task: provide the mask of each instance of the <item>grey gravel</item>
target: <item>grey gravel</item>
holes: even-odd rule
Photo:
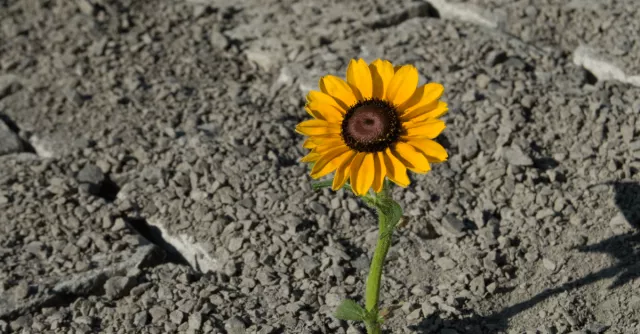
[[[636,189],[619,183],[638,184],[640,164],[638,70],[638,11],[633,0],[516,2],[486,0],[369,2],[285,1],[218,1],[192,0],[167,3],[119,1],[7,2],[0,13],[0,115],[11,125],[0,145],[12,142],[11,154],[0,154],[0,257],[5,265],[0,273],[0,332],[107,333],[358,333],[363,329],[331,316],[344,297],[361,301],[377,231],[376,215],[348,191],[312,190],[307,166],[299,162],[303,138],[292,129],[306,117],[304,94],[325,74],[343,75],[350,58],[361,57],[369,61],[382,57],[419,68],[419,81],[444,83],[447,129],[436,140],[446,148],[450,159],[425,175],[410,173],[410,187],[394,187],[393,196],[404,209],[408,224],[395,233],[382,284],[383,307],[398,307],[384,323],[391,333],[504,333],[639,332],[634,282]]]

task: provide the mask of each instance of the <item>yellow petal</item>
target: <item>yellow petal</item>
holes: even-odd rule
[[[353,160],[356,155],[356,151],[351,150],[347,153],[348,156],[340,165],[337,169],[333,181],[332,186],[332,190],[336,191],[343,187],[349,177],[350,173],[350,167]]]
[[[371,73],[367,64],[363,59],[356,60],[352,59],[349,64],[347,71],[347,81],[352,87],[356,87],[357,93],[356,95],[361,95],[357,98],[361,100],[366,99],[370,99],[372,96],[372,78]]]
[[[423,138],[432,139],[437,137],[446,127],[445,123],[443,121],[436,119],[430,119],[423,122],[414,123],[412,122],[403,123],[403,127],[406,129],[406,133],[401,137],[404,138],[410,139],[417,138]]]
[[[336,134],[340,134],[341,130],[341,125],[338,123],[333,123],[322,120],[314,119],[301,122],[296,127],[296,132],[309,136],[320,135]]]
[[[437,104],[437,102],[441,97],[444,91],[444,86],[438,83],[428,83],[428,84],[418,87],[412,96],[404,103],[397,109],[404,113],[408,113],[414,110],[422,107],[429,106],[435,107]]]
[[[337,164],[331,162],[335,159],[340,159],[340,157],[350,150],[345,146],[343,147],[336,148],[322,155],[321,159],[318,159],[313,168],[310,174],[312,178],[316,179],[326,175],[332,172],[337,168]]]
[[[316,147],[317,145],[311,138],[307,138],[304,142],[303,144],[303,148],[310,149],[312,149]]]
[[[334,106],[335,108],[343,114],[347,113],[346,112],[335,99],[331,96],[320,91],[310,91],[307,96],[307,102],[310,103],[326,104]]]
[[[392,150],[396,158],[402,162],[406,167],[414,172],[419,173],[425,173],[429,171],[430,167],[429,163],[427,159],[422,153],[418,151],[412,146],[406,143],[402,142],[397,142],[394,146]]]
[[[375,174],[375,170],[373,162],[373,154],[366,152],[359,152],[352,163],[350,175],[352,189],[356,195],[361,196],[366,194],[371,187]]]
[[[402,187],[407,187],[410,183],[406,170],[406,167],[392,154],[390,149],[387,147],[383,155],[387,176],[391,181],[397,184]]]
[[[386,170],[384,162],[383,152],[377,152],[373,154],[374,162],[375,173],[375,177],[373,181],[373,188],[376,193],[379,193],[382,189],[384,183],[384,179],[386,174]]]
[[[422,121],[428,119],[437,118],[443,115],[448,111],[448,107],[447,103],[439,101],[440,102],[428,104],[417,108],[412,108],[412,110],[406,112],[399,117],[403,121],[408,121],[417,122]]]
[[[372,97],[380,99],[384,99],[386,96],[386,90],[390,82],[394,75],[394,70],[392,65],[389,61],[378,59],[369,64],[369,68],[371,73],[372,79],[373,88],[372,93]]]
[[[366,154],[367,153],[361,152],[355,155],[351,163],[350,170],[350,182],[353,192],[357,195],[358,195],[357,190],[354,184],[357,180],[357,175],[359,171],[363,161]]]
[[[350,86],[342,79],[336,76],[332,75],[328,75],[321,78],[319,85],[322,92],[331,96],[337,101],[344,110],[348,110],[349,107],[353,105],[357,102],[356,98]]]
[[[311,116],[316,119],[322,120],[326,120],[321,114],[316,111],[309,109],[311,108],[305,107],[305,111]]]
[[[416,89],[419,80],[417,69],[411,65],[404,65],[397,70],[390,82],[386,94],[387,100],[393,102],[395,105],[400,106],[412,96]]]
[[[316,146],[320,146],[328,141],[337,140],[342,138],[340,134],[329,134],[325,135],[318,135],[309,137],[308,140]]]
[[[321,116],[322,117],[318,119],[322,119],[334,123],[342,122],[343,118],[343,113],[339,109],[334,106],[330,104],[325,104],[315,101],[308,103],[306,107],[308,109],[312,112]]]
[[[322,155],[319,154],[314,152],[311,152],[308,154],[299,161],[304,162],[313,162],[318,160]]]
[[[336,139],[332,138],[333,139],[326,140],[320,145],[316,146],[313,151],[320,154],[325,154],[325,153],[337,148],[341,147],[346,146],[340,137]]]
[[[432,140],[428,139],[411,139],[408,143],[422,153],[426,157],[429,162],[443,162],[448,158],[448,154],[444,148],[438,143]]]

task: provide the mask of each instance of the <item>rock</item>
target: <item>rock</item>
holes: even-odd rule
[[[443,270],[450,270],[456,267],[456,262],[451,259],[452,258],[446,257],[441,257],[437,259],[436,262]]]
[[[478,95],[476,91],[474,90],[469,90],[461,97],[461,101],[464,102],[473,102],[477,100],[478,100]]]
[[[18,135],[11,130],[0,118],[0,156],[9,154],[22,152],[24,149],[22,142]]]
[[[102,188],[102,185],[105,179],[105,176],[101,169],[95,165],[91,164],[86,164],[78,173],[76,178],[78,182],[82,184],[86,184],[88,192],[94,195],[99,195]]]
[[[188,320],[189,330],[196,331],[200,330],[202,325],[202,314],[200,313],[195,313],[190,315]]]
[[[22,280],[13,288],[13,294],[15,299],[18,300],[27,298],[29,295],[29,286],[27,282],[28,281]]]
[[[241,249],[243,245],[244,241],[244,238],[240,237],[230,238],[228,249],[232,252],[235,252]]]
[[[171,312],[169,316],[171,322],[177,325],[178,325],[182,324],[184,317],[184,313],[179,310],[174,310],[176,311]]]
[[[119,217],[117,218],[116,218],[114,223],[110,230],[113,232],[121,231],[122,230],[126,229],[126,224],[123,218]],[[105,226],[104,223],[103,226]]]
[[[547,258],[543,258],[543,266],[547,269],[551,271],[555,271],[557,267],[555,263],[556,262],[554,262]]]
[[[306,273],[314,273],[320,266],[320,262],[315,259],[311,256],[305,255],[298,260],[300,264]]]
[[[258,65],[258,67],[265,71],[270,71],[274,67],[276,63],[276,59],[272,55],[265,51],[259,50],[246,50],[244,53],[249,61],[254,63]]]
[[[476,135],[472,132],[469,132],[459,143],[460,150],[462,154],[465,158],[472,158],[476,156],[479,150],[478,139]]]
[[[614,231],[617,234],[623,234],[625,233],[633,230],[633,224],[627,220],[625,216],[622,212],[618,212],[609,222],[609,226],[613,232]]]
[[[429,302],[425,302],[421,304],[421,310],[424,317],[428,317],[431,315],[435,314],[438,308]]]
[[[133,277],[114,276],[110,278],[105,282],[104,287],[106,297],[112,300],[118,299],[123,297],[127,295],[132,288],[137,284],[137,280]]]
[[[209,40],[212,46],[222,49],[226,49],[229,45],[229,42],[226,36],[220,32],[218,31],[214,30],[210,32]]]
[[[502,63],[507,60],[507,56],[505,52],[501,50],[495,50],[490,52],[486,55],[486,56],[485,60],[487,65],[492,67]]]
[[[507,67],[515,68],[519,70],[523,70],[526,69],[527,65],[521,58],[517,57],[510,57],[504,62],[504,66]]]
[[[149,316],[148,311],[144,310],[135,314],[133,321],[133,324],[138,327],[142,327],[148,324]]]
[[[491,79],[488,75],[484,74],[479,74],[476,78],[476,83],[478,87],[478,88],[483,89],[487,88],[487,87],[491,81]]]
[[[481,275],[475,278],[469,283],[469,287],[472,293],[476,295],[477,296],[483,296],[486,290],[485,287],[485,281],[484,277]]]
[[[325,297],[325,304],[328,306],[333,307],[337,306],[341,303],[341,299],[340,296],[334,293],[327,293]]]
[[[315,201],[311,201],[309,204],[310,209],[314,211],[316,213],[323,216],[327,214],[327,212],[325,206]]]
[[[31,316],[27,315],[23,315],[10,322],[10,329],[14,331],[12,332],[16,332],[20,329],[25,329],[29,327],[32,320]]]
[[[39,257],[39,258],[43,259],[47,257],[47,248],[44,243],[43,243],[39,241],[33,241],[28,244],[25,248],[28,252]]]
[[[168,312],[166,308],[158,306],[154,306],[150,308],[149,313],[151,315],[152,319],[152,323],[157,324],[158,324],[167,319],[168,315]]]
[[[93,324],[94,320],[95,319],[89,316],[78,316],[73,319],[74,322],[78,324],[90,326]]]
[[[406,317],[407,320],[411,320],[410,321],[419,319],[421,315],[421,310],[422,309],[418,308],[409,313]]]
[[[516,146],[511,147],[503,147],[503,157],[510,165],[519,166],[533,166],[533,160],[527,155],[522,151],[522,149]]]
[[[234,316],[229,319],[225,321],[224,327],[228,334],[244,334],[246,329],[246,326],[242,319],[236,316]]]
[[[464,235],[463,231],[465,227],[463,222],[452,214],[448,214],[443,218],[442,223],[442,225],[446,231],[454,236],[458,237]]]
[[[87,0],[77,0],[77,5],[79,10],[83,13],[90,16],[94,14],[95,10],[95,8],[92,3]]]

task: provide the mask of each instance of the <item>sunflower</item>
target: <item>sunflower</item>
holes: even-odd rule
[[[385,177],[402,187],[407,187],[410,183],[407,173],[407,169],[420,174],[428,173],[431,164],[445,161],[448,155],[444,148],[433,140],[445,129],[445,123],[437,118],[446,113],[448,109],[447,104],[439,100],[445,88],[439,83],[429,83],[418,87],[418,71],[413,65],[407,65],[394,67],[389,61],[377,59],[368,65],[363,59],[350,61],[346,74],[346,81],[336,76],[328,75],[321,78],[319,82],[320,91],[309,92],[305,109],[314,118],[297,124],[296,132],[308,136],[302,147],[312,150],[300,161],[313,163],[311,178],[318,179],[335,171],[331,189],[338,190],[349,180],[355,195],[363,196],[372,188],[377,193],[382,190]]]

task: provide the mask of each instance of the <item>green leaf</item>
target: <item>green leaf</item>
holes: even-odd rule
[[[340,305],[337,309],[334,315],[338,319],[342,320],[363,321],[367,318],[367,311],[354,301],[349,299],[345,299]]]
[[[326,181],[312,182],[312,186],[313,190],[317,191],[318,190],[322,190],[320,189],[331,187],[333,183],[333,180],[324,180]],[[351,191],[351,187],[348,183],[344,183],[346,184],[341,188],[346,190]]]
[[[313,190],[318,191],[316,190],[320,190],[324,188],[331,187],[333,182],[333,180],[324,180],[326,181],[313,182],[312,185]]]

